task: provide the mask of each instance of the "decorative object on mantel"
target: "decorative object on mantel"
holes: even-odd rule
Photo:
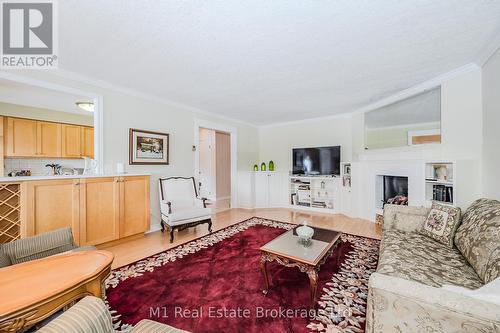
[[[436,179],[440,181],[447,181],[448,179],[448,169],[446,165],[442,164],[443,165],[434,165],[434,171]]]
[[[275,169],[274,162],[271,160],[268,165],[269,167],[269,171],[275,171]]]
[[[262,162],[261,165],[261,171],[266,171],[266,166],[265,162]]]
[[[129,129],[129,165],[169,165],[169,134],[135,129]]]
[[[254,171],[259,171],[259,167],[256,163],[253,168]]]

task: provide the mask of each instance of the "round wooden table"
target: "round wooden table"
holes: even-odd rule
[[[104,280],[109,276],[114,255],[107,251],[99,251],[70,252],[24,263],[14,265],[0,269],[0,332],[14,332],[23,328],[30,327],[51,315],[70,303],[86,296],[91,295],[102,298],[104,292],[103,287]]]

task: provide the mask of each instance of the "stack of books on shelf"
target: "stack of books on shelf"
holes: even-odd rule
[[[433,200],[438,201],[444,202],[453,203],[453,187],[442,185],[433,185]]]
[[[323,201],[319,201],[316,200],[312,201],[311,205],[312,207],[321,208],[326,208],[327,206],[325,202]]]

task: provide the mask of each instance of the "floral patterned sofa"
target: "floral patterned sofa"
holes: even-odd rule
[[[500,332],[500,302],[491,299],[491,292],[485,297],[472,295],[485,285],[499,284],[500,278],[500,202],[495,200],[479,199],[466,210],[455,234],[453,247],[444,245],[418,232],[423,217],[427,216],[429,209],[422,207],[416,207],[385,205],[383,233],[377,270],[370,278],[367,311],[366,333],[379,332],[447,332]],[[495,296],[500,298],[500,288],[496,288]]]

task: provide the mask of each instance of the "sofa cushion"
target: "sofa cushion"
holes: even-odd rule
[[[402,221],[396,220],[396,214],[399,213],[418,215],[426,217],[429,213],[429,209],[425,207],[420,207],[400,205],[386,204],[384,207],[384,213],[383,230],[398,229],[404,231],[405,227],[404,225],[400,225],[397,223]]]
[[[193,207],[182,210],[175,211],[168,215],[168,224],[174,225],[178,222],[194,219],[199,219],[203,218],[207,219],[211,217],[211,208],[199,208]]]
[[[458,228],[455,239],[455,243],[457,247],[484,282],[487,283],[500,276],[500,202],[496,200],[480,199],[474,202],[464,213],[461,226]]]
[[[460,222],[460,208],[449,205],[433,202],[430,212],[425,222],[419,232],[423,235],[427,236],[452,248],[454,243],[454,236]]]
[[[421,229],[426,220],[427,216],[425,215],[409,214],[398,212],[395,215],[395,222],[397,226],[397,230],[408,232],[415,232]]]
[[[428,237],[417,233],[408,233],[396,230],[384,231],[381,243],[379,261],[377,272],[388,275],[415,281],[434,287],[440,287],[447,284],[460,286],[471,289],[476,289],[484,284],[471,266],[467,262],[460,252],[455,248],[451,248]]]

